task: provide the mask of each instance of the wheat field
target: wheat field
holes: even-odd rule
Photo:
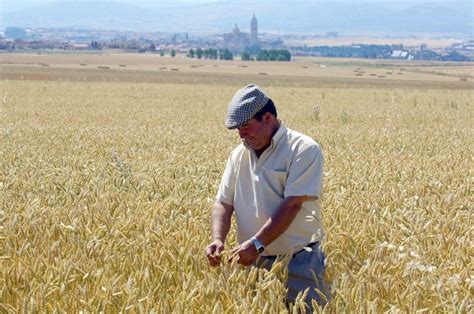
[[[472,312],[474,285],[473,263],[472,120],[474,97],[471,82],[456,82],[441,86],[402,83],[393,79],[392,84],[378,85],[334,82],[321,79],[313,84],[290,77],[274,79],[223,74],[202,73],[205,78],[190,82],[185,73],[175,73],[157,81],[135,81],[141,75],[131,71],[119,75],[134,75],[132,80],[97,79],[77,81],[53,80],[40,75],[42,70],[35,67],[32,79],[4,78],[0,82],[0,312],[11,313],[57,312],[204,313],[259,313],[296,312],[304,306],[300,301],[289,308],[285,307],[284,261],[275,265],[271,272],[225,264],[218,268],[209,267],[203,252],[210,239],[210,211],[228,154],[239,141],[237,133],[226,130],[223,122],[227,104],[235,91],[250,80],[259,84],[275,101],[281,118],[288,127],[310,135],[320,143],[325,154],[323,221],[328,235],[322,246],[328,256],[327,281],[332,285],[332,301],[322,310],[329,313],[352,312]],[[225,248],[230,249],[236,242],[233,228]],[[86,73],[90,79],[100,68]]]

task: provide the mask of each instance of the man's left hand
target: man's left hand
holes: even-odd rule
[[[251,265],[252,263],[256,261],[259,255],[253,243],[249,240],[247,240],[240,245],[235,248],[231,251],[231,255],[228,260],[229,263],[236,259],[238,263],[242,265],[247,266]]]

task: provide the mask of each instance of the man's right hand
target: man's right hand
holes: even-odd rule
[[[222,241],[218,240],[214,240],[205,250],[205,254],[208,259],[210,265],[213,266],[217,266],[220,264],[221,258],[221,253],[224,249],[224,245]]]

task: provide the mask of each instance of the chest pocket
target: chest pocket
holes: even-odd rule
[[[265,186],[268,187],[269,191],[275,194],[280,198],[283,199],[284,197],[285,188],[287,176],[287,172],[285,171],[280,171],[268,169],[266,169],[265,172],[265,176],[266,182]]]

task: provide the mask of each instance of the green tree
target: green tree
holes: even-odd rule
[[[282,49],[281,51],[280,49],[279,55],[281,56],[281,60],[279,61],[291,61],[291,55],[289,51],[287,50]]]
[[[218,50],[216,49],[210,48],[208,49],[207,50],[207,55],[209,59],[214,59],[214,60],[218,59]]]
[[[200,59],[202,58],[203,52],[201,48],[197,48],[196,53],[197,58]]]
[[[245,52],[241,53],[241,60],[246,61],[247,61],[251,60],[251,56],[248,52]]]
[[[170,53],[171,57],[175,57],[176,56],[176,52],[173,48]]]
[[[232,52],[227,49],[221,50],[223,49],[219,49],[219,59],[224,60],[233,60],[233,56]]]
[[[284,50],[284,49],[280,50],[276,50],[272,49],[273,50],[261,50],[257,56],[257,60],[260,61],[290,61],[291,59],[291,55],[288,50]]]
[[[96,41],[91,41],[91,44],[90,45],[92,49],[101,50],[102,48],[100,44],[101,43],[99,43]]]
[[[189,56],[190,58],[194,58],[195,52],[192,48],[189,50]]]
[[[443,56],[442,55],[441,60],[446,61],[453,61],[462,62],[466,62],[470,60],[469,57],[466,56],[456,51],[453,51],[448,54],[449,55]]]

